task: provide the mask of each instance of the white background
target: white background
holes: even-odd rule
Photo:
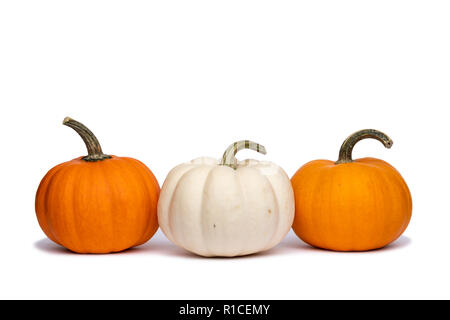
[[[316,298],[450,298],[449,201],[449,162],[450,50],[450,1],[243,1],[61,1],[0,1],[0,107],[1,111],[0,242],[0,298],[161,298],[285,299]],[[262,254],[237,259],[207,259],[194,256],[172,245],[160,232],[145,245],[119,254],[101,255],[72,254],[46,239],[35,218],[34,197],[40,180],[51,167],[87,153],[76,132],[60,124],[67,115],[83,122],[95,132],[106,153],[137,158],[149,165],[161,184],[172,166],[199,156],[220,156],[228,145],[238,139],[252,139],[266,146],[268,153],[265,157],[249,151],[238,154],[239,159],[250,157],[275,161],[291,176],[306,162],[317,158],[337,159],[339,147],[348,135],[359,129],[374,128],[387,132],[395,142],[389,151],[376,141],[363,141],[355,149],[355,157],[372,156],[387,160],[400,171],[411,188],[414,205],[410,226],[399,240],[385,249],[364,253],[335,253],[314,249],[304,244],[292,233],[276,248]]]

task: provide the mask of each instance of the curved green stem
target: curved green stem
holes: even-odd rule
[[[70,127],[76,131],[80,135],[84,142],[88,151],[88,156],[81,158],[86,161],[99,161],[110,158],[112,157],[103,153],[99,142],[93,133],[85,126],[81,123],[67,116],[63,121],[63,125]]]
[[[265,147],[257,143],[247,140],[243,140],[234,143],[229,146],[224,153],[222,158],[221,165],[225,165],[230,167],[234,169],[237,169],[237,160],[235,156],[237,152],[243,149],[248,149],[256,151],[262,154],[266,154],[266,150]]]
[[[381,142],[387,148],[391,148],[394,142],[385,134],[379,131],[372,129],[365,129],[367,130],[362,130],[355,133],[349,136],[344,142],[341,147],[339,154],[339,158],[336,164],[349,163],[353,162],[352,157],[352,152],[354,147],[356,143],[364,139],[372,138],[377,140]]]

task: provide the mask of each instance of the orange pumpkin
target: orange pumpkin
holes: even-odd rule
[[[299,169],[291,179],[295,196],[295,217],[292,230],[305,242],[316,247],[339,251],[362,251],[375,249],[383,247],[394,241],[404,232],[410,221],[412,210],[412,202],[410,192],[406,183],[398,171],[385,161],[372,158],[367,158],[352,160],[352,151],[355,144],[362,139],[373,138],[382,142],[389,149],[393,143],[389,137],[377,130],[362,130],[350,136],[342,145],[338,161],[318,160],[310,162]]]
[[[38,220],[42,229],[50,239],[74,252],[83,253],[101,253],[118,252],[144,243],[149,240],[158,228],[157,215],[157,203],[160,189],[157,180],[149,169],[141,162],[135,159],[123,157],[111,156],[103,154],[99,142],[90,130],[80,123],[70,118],[65,118],[63,124],[72,128],[83,138],[88,150],[88,156],[82,157],[57,165],[48,172],[40,183],[36,196],[35,207]]]

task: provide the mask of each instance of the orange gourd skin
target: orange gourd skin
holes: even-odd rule
[[[150,170],[142,163],[136,159],[112,156],[112,158],[93,162],[83,161],[82,157],[57,165],[48,172],[42,180],[36,195],[35,207],[38,221],[42,229],[51,240],[77,253],[107,253],[121,251],[144,243],[150,239],[158,228],[157,215],[157,205],[160,189],[158,182]]]
[[[397,239],[404,231],[408,225],[411,218],[412,208],[412,200],[408,187],[398,171],[385,161],[372,158],[363,158],[350,163],[337,164],[327,160],[317,160],[308,163],[298,170],[291,180],[295,196],[295,204],[296,210],[293,229],[300,238],[307,243],[316,247],[338,251],[362,251],[371,250],[383,247]]]

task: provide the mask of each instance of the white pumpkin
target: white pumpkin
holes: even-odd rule
[[[235,143],[228,148],[221,161],[211,158],[202,157],[177,166],[170,171],[163,185],[158,204],[158,217],[160,226],[167,238],[180,247],[202,256],[235,256],[246,255],[270,249],[279,243],[291,228],[294,217],[294,197],[290,180],[282,168],[271,162],[251,160],[237,161],[234,156],[239,149],[248,148],[265,154],[265,147],[246,140]]]

